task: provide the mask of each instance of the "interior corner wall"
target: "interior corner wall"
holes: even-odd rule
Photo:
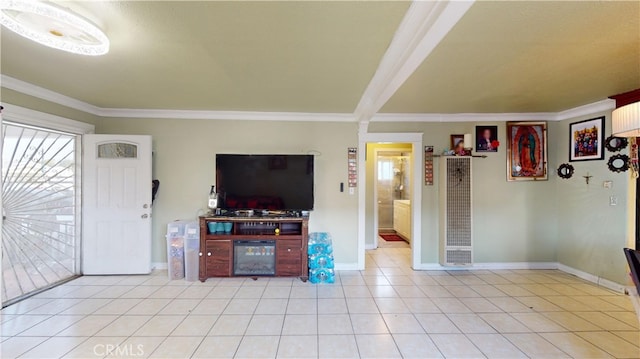
[[[479,263],[557,262],[557,211],[555,203],[556,189],[554,177],[550,176],[549,181],[507,182],[506,177],[506,124],[502,122],[473,123],[469,122],[435,123],[380,123],[374,122],[369,125],[369,132],[422,132],[424,146],[432,145],[436,154],[441,154],[443,150],[450,147],[450,134],[475,133],[475,125],[498,125],[498,138],[502,145],[497,153],[486,153],[488,158],[473,158],[473,228],[474,262]],[[439,158],[434,158],[434,186],[425,186],[423,181],[422,202],[422,242],[421,263],[426,264],[438,263],[439,244]],[[554,171],[555,162],[549,161],[549,172]],[[556,135],[550,135],[548,141],[552,152],[551,143]]]
[[[375,236],[377,235],[374,231],[375,210],[374,201],[374,183],[377,179],[377,175],[374,171],[376,158],[376,150],[388,148],[401,149],[411,152],[413,147],[410,143],[397,143],[385,144],[372,143],[367,144],[366,157],[366,171],[365,186],[366,190],[365,209],[365,248],[373,248]],[[415,156],[412,156],[412,160],[415,160]],[[416,184],[412,184],[414,187]]]
[[[177,219],[196,219],[198,214],[205,211],[210,187],[215,181],[215,153],[263,154],[270,153],[295,154],[319,153],[315,159],[315,208],[311,214],[309,224],[311,232],[329,232],[333,237],[336,265],[356,266],[357,260],[357,225],[358,203],[356,195],[350,195],[348,191],[340,192],[340,182],[347,184],[347,148],[358,146],[357,123],[246,121],[139,119],[105,118],[96,123],[96,134],[143,134],[153,136],[154,161],[153,166],[153,177],[160,180],[160,188],[153,206],[153,262],[166,262],[166,224]]]
[[[628,270],[622,248],[627,246],[629,227],[635,228],[634,217],[627,215],[634,199],[630,190],[631,172],[616,173],[608,170],[607,160],[614,154],[604,149],[605,160],[582,161],[570,162],[576,171],[571,179],[562,179],[556,176],[558,219],[558,262],[562,264],[597,277],[621,284],[628,283]],[[555,139],[556,151],[552,152],[558,165],[562,163],[569,163],[570,137],[569,127],[571,123],[598,117],[605,115],[605,138],[611,134],[611,111],[608,112],[575,118],[559,122],[553,124],[550,130],[557,135]],[[612,189],[604,188],[603,181],[613,181]],[[610,196],[617,197],[617,205],[610,206]],[[583,176],[592,175],[588,184]],[[629,146],[621,152],[628,154]]]

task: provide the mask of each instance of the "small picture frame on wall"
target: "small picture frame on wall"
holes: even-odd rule
[[[466,144],[464,140],[465,134],[452,134],[450,136],[451,144],[451,148],[456,156],[471,156],[471,144]]]
[[[533,181],[548,180],[547,161],[547,122],[507,122],[507,181]]]
[[[476,152],[497,152],[499,144],[498,137],[498,126],[476,126],[475,130],[476,138],[476,144],[475,148]]]
[[[575,122],[570,124],[570,161],[579,161],[600,160],[604,160],[604,136],[605,116],[599,117],[583,121]]]
[[[463,148],[467,146],[467,144],[464,144],[464,134],[451,134],[450,137],[450,149],[455,151],[458,146],[460,146]]]

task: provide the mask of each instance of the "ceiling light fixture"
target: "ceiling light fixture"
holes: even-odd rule
[[[640,102],[634,102],[618,108],[613,111],[612,116],[612,134],[619,137],[640,137]]]
[[[10,0],[1,0],[0,5],[0,24],[20,35],[43,45],[77,54],[95,56],[106,54],[109,50],[109,39],[99,28],[89,21],[78,15],[49,3],[40,1]]]

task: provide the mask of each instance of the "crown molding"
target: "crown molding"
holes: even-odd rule
[[[304,122],[351,122],[355,123],[355,118],[353,114],[343,113],[312,113],[290,112],[263,112],[241,111],[211,111],[189,110],[153,109],[132,109],[104,108],[100,110],[99,116],[111,118],[136,118],[140,119],[144,118],[159,119],[191,119],[214,120],[239,120],[262,121],[281,121]]]
[[[173,119],[233,120],[274,121],[313,122],[341,122],[354,123],[360,119],[359,115],[348,113],[318,113],[284,112],[221,111],[146,109],[102,108],[21,80],[2,74],[0,78],[2,87],[34,97],[104,118]],[[615,109],[615,100],[607,99],[559,112],[527,113],[448,113],[442,114],[420,113],[378,113],[371,116],[370,121],[375,122],[491,122],[518,121],[560,121],[605,112]],[[365,133],[369,122],[360,120],[360,131]]]
[[[375,122],[443,122],[447,123],[454,122],[495,122],[518,121],[561,121],[596,114],[613,110],[616,104],[615,100],[610,99],[607,99],[580,106],[559,112],[517,113],[451,113],[441,114],[419,113],[380,113],[373,115],[370,121]]]
[[[2,74],[0,77],[2,87],[31,96],[54,103],[91,114],[98,115],[101,108],[65,95],[12,77]]]
[[[553,121],[556,117],[556,113],[463,113],[441,114],[417,113],[413,114],[403,113],[378,113],[371,118],[371,122],[425,122],[440,123],[463,122],[495,122],[518,121]]]
[[[77,134],[89,134],[94,133],[95,129],[94,125],[38,111],[33,110],[8,103],[3,103],[4,108],[2,113],[2,117],[5,122],[14,122],[31,126],[36,126],[53,130]]]
[[[610,111],[616,108],[616,101],[612,99],[606,99],[570,109],[556,113],[555,120],[560,121],[575,118],[582,116],[586,116],[608,111]]]

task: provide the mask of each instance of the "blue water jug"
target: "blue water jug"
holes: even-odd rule
[[[333,252],[331,236],[326,232],[314,232],[309,234],[308,245],[308,255],[317,254],[330,254]]]
[[[328,268],[318,268],[316,269],[311,269],[309,272],[309,279],[311,283],[335,283],[335,274],[334,269]]]
[[[309,268],[313,269],[320,268],[334,268],[334,259],[332,254],[316,254],[309,256]]]

